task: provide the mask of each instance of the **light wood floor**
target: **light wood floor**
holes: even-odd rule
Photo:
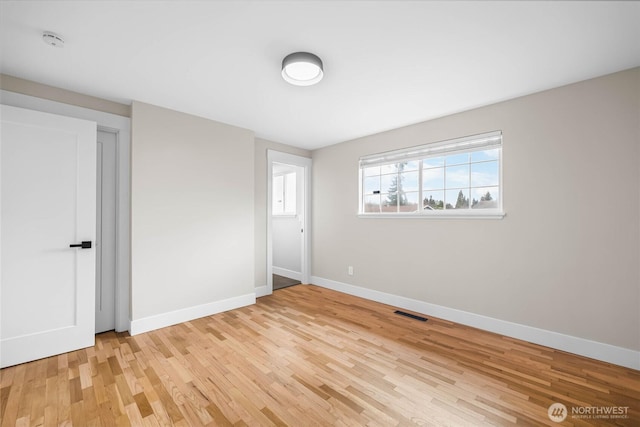
[[[517,425],[640,425],[640,372],[606,364],[432,318],[425,323],[393,314],[395,308],[312,286],[294,286],[258,300],[258,304],[129,338],[127,334],[106,333],[98,336],[94,347],[2,370],[0,378],[2,426],[104,426],[227,425],[354,426],[433,425],[440,426]],[[568,417],[563,424],[552,423],[547,415],[548,406],[557,401],[565,404],[571,414],[572,407],[629,407],[627,419],[587,420]]]

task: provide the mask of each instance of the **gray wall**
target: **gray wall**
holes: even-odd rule
[[[610,75],[313,151],[313,276],[552,331],[635,350],[640,349],[640,324],[638,310],[640,295],[640,152],[640,68]],[[503,220],[391,219],[358,218],[358,156],[495,130],[503,130],[504,209],[507,215]],[[354,266],[354,276],[347,276],[347,265]]]
[[[266,286],[266,232],[267,210],[266,198],[267,188],[267,149],[271,149],[310,158],[310,151],[258,138],[255,138],[254,153],[254,167],[255,199],[254,217],[255,239],[255,287]],[[0,74],[0,89],[6,90],[83,107],[129,117],[131,116],[131,107],[129,106],[50,86],[12,76]]]
[[[135,101],[132,106],[132,226],[131,230],[132,258],[132,321],[143,318],[254,293],[254,135],[251,131]]]
[[[31,96],[86,108],[127,117],[130,117],[130,106],[83,94],[35,82],[4,74],[0,74],[0,89]]]
[[[640,187],[639,164],[640,69],[619,73],[314,151],[313,248],[313,275],[501,319],[638,350],[640,289]],[[357,219],[357,158],[362,155],[496,129],[504,130],[504,199],[507,216],[502,220],[429,220]],[[133,129],[147,136],[142,153],[153,156],[153,128],[166,116],[190,136],[192,120],[218,137],[221,129],[237,129],[245,159],[236,165],[251,177],[255,187],[251,219],[237,226],[253,234],[237,258],[236,270],[253,275],[252,283],[257,287],[266,285],[266,152],[268,148],[311,158],[308,151],[257,138],[246,154],[245,130],[147,106],[153,111]],[[187,289],[191,295],[175,297],[182,283],[170,287],[163,279],[161,288],[140,279],[131,291],[142,305],[148,296],[151,303],[139,306],[134,300],[135,317],[194,304],[199,297],[217,299],[236,293],[228,286],[201,288],[193,282]],[[128,116],[130,107],[4,75],[0,79],[2,89]],[[167,259],[150,257],[137,271],[151,270]],[[211,158],[227,157],[226,148],[223,153],[207,153],[214,165],[225,166]],[[346,275],[346,265],[355,265],[355,276]],[[183,137],[170,132],[175,147]],[[249,184],[242,181],[240,193],[247,194]],[[193,156],[202,155],[201,148],[190,147]],[[151,307],[157,297],[162,300],[157,311]],[[246,285],[240,282],[238,294],[246,291]],[[162,225],[153,223],[159,233],[164,233]],[[242,156],[232,153],[234,163]],[[194,141],[207,139],[195,134]],[[242,169],[253,163],[253,170]]]

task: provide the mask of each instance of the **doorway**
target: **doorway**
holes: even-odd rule
[[[116,211],[117,202],[116,185],[116,155],[117,133],[113,131],[98,129],[97,135],[96,193],[96,280],[95,307],[95,333],[97,334],[115,329],[116,323]]]
[[[267,242],[267,294],[271,294],[274,290],[302,283],[309,283],[310,269],[310,199],[311,159],[303,157],[275,151],[268,149],[268,188],[267,195],[268,205]]]
[[[38,111],[93,121],[97,123],[98,135],[99,140],[101,134],[109,140],[105,143],[114,146],[115,154],[115,162],[113,167],[115,191],[115,202],[112,206],[113,224],[115,236],[113,245],[115,254],[112,262],[115,273],[114,308],[115,325],[110,328],[120,332],[130,330],[130,189],[130,163],[131,125],[130,118],[123,116],[21,94],[0,89],[0,96],[3,104]],[[93,273],[97,276],[98,272]]]
[[[273,291],[301,283],[302,268],[302,248],[304,224],[304,210],[303,206],[304,196],[304,168],[295,165],[274,162],[272,169],[272,199],[271,203],[272,215]]]

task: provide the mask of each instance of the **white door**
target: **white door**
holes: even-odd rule
[[[96,189],[97,201],[96,258],[96,291],[95,306],[96,326],[95,332],[99,333],[115,329],[116,269],[116,155],[117,133],[98,130],[97,135],[97,185]]]
[[[96,221],[96,124],[92,122],[2,105],[0,110],[1,118],[0,141],[1,218],[0,225],[0,366],[5,367],[94,345],[95,315],[95,249],[69,246],[95,241]]]

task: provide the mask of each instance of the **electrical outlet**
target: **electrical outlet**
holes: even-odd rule
[[[348,274],[349,276],[353,276],[354,272],[353,274],[353,266],[348,266]]]

